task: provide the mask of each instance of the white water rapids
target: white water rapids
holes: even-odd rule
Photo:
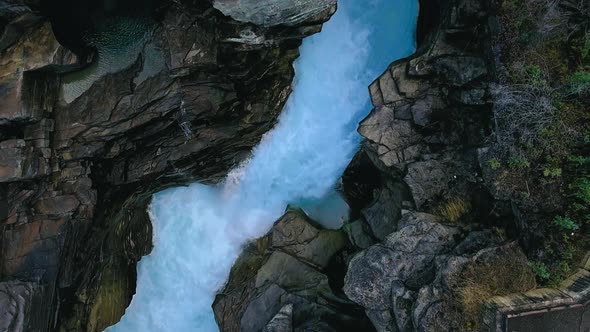
[[[245,243],[266,233],[290,203],[301,205],[322,221],[332,224],[347,211],[334,195],[334,186],[356,150],[360,139],[356,131],[357,124],[371,109],[367,86],[394,60],[414,52],[414,35],[417,12],[417,0],[339,0],[338,12],[324,26],[321,33],[305,39],[301,49],[301,56],[295,63],[296,74],[294,89],[276,127],[265,136],[248,161],[230,173],[225,182],[215,187],[197,184],[167,190],[154,196],[151,211],[154,233],[154,248],[151,254],[143,258],[138,265],[137,292],[121,321],[106,331],[140,332],[151,331],[218,331],[211,306],[216,293],[224,284],[234,261]],[[318,200],[326,205],[311,206],[311,202]]]

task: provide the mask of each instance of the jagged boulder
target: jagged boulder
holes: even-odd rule
[[[447,252],[454,247],[459,230],[455,227],[440,224],[435,216],[419,213],[406,213],[399,222],[404,225],[400,230],[389,235],[383,244],[377,244],[359,253],[350,261],[349,266],[345,279],[344,291],[350,299],[370,310],[388,310],[392,308],[391,298],[393,281],[399,281],[408,286],[416,288],[433,280],[434,276],[434,260],[436,256]]]
[[[272,319],[265,327],[262,332],[293,332],[292,322],[293,304],[288,304],[283,307]]]
[[[290,210],[277,222],[268,234],[258,240],[245,250],[233,266],[227,286],[217,296],[213,306],[216,318],[221,330],[226,331],[292,331],[334,331],[338,331],[345,327],[363,330],[371,327],[366,318],[349,300],[341,296],[339,288],[334,288],[338,281],[333,279],[334,262],[348,244],[345,234],[341,231],[327,230],[322,229],[299,210]]]
[[[459,229],[439,224],[433,216],[417,213],[407,213],[400,230],[391,234],[384,244],[374,245],[358,254],[350,261],[345,280],[344,290],[349,298],[365,308],[367,315],[378,331],[446,331],[457,330],[466,324],[474,324],[474,303],[483,303],[486,298],[472,298],[484,293],[489,297],[521,289],[529,289],[534,278],[525,257],[517,243],[500,244],[500,239],[485,231],[476,231],[461,240]],[[478,287],[481,282],[482,293],[469,287]],[[489,280],[494,286],[485,285]],[[486,235],[489,240],[481,240]],[[476,275],[481,271],[484,275]]]

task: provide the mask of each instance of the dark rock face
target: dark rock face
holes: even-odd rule
[[[454,246],[458,232],[456,227],[442,225],[437,218],[431,215],[407,213],[402,219],[405,226],[398,231],[389,235],[384,244],[377,244],[357,254],[350,262],[346,277],[344,290],[348,297],[357,303],[370,310],[383,310],[391,308],[392,281],[397,280],[410,287],[415,288],[427,283],[434,278],[432,265],[436,256],[446,253]]]
[[[343,289],[348,298],[362,306],[377,331],[449,331],[462,330],[461,305],[453,297],[463,285],[464,272],[480,264],[510,260],[527,271],[527,259],[517,243],[506,243],[491,231],[480,227],[490,219],[506,217],[504,202],[494,200],[490,194],[491,188],[485,183],[478,157],[491,131],[491,106],[489,84],[494,78],[493,58],[491,49],[493,9],[488,1],[452,0],[448,1],[421,1],[421,12],[418,24],[418,51],[411,57],[394,62],[369,88],[375,109],[360,124],[358,131],[365,139],[362,146],[343,176],[345,196],[359,219],[343,227],[358,251],[348,262]],[[480,225],[449,224],[460,220]],[[368,170],[372,176],[361,175]]]
[[[229,169],[244,159],[266,131],[272,127],[289,94],[293,73],[292,65],[303,37],[315,33],[334,11],[336,2],[266,1],[276,11],[268,12],[252,3],[234,4],[224,1],[159,1],[154,7],[155,26],[141,53],[131,66],[99,78],[78,98],[68,103],[61,92],[63,73],[78,68],[75,64],[87,60],[82,48],[71,47],[79,57],[58,43],[40,2],[9,0],[0,2],[0,219],[2,229],[1,276],[7,279],[31,280],[50,289],[44,303],[48,310],[34,309],[43,325],[70,331],[100,331],[118,320],[135,291],[135,263],[151,250],[151,226],[146,211],[151,194],[167,187],[197,181],[213,183],[224,177]],[[325,263],[305,247],[285,244],[285,251],[301,254],[311,263],[321,266]],[[164,60],[163,66],[150,67],[149,49],[157,49]],[[62,33],[64,22],[52,17]],[[332,251],[331,244],[319,248]]]
[[[342,295],[340,287],[341,281],[333,278],[340,257],[347,249],[349,245],[345,235],[342,231],[325,230],[319,228],[299,210],[290,210],[277,222],[269,233],[249,246],[233,266],[227,286],[218,294],[213,307],[217,321],[222,331],[328,331],[370,331],[372,327],[360,309]]]
[[[450,1],[422,1],[418,27],[419,46],[415,55],[395,62],[370,86],[370,94],[375,108],[360,124],[358,131],[365,138],[363,146],[343,176],[345,195],[351,206],[358,211],[361,223],[378,241],[384,241],[389,234],[404,227],[399,222],[401,210],[414,210],[441,215],[444,221],[452,221],[464,217],[483,222],[488,218],[491,207],[483,204],[481,197],[489,197],[489,190],[484,182],[478,159],[479,149],[486,144],[486,139],[491,131],[491,105],[488,86],[493,78],[492,60],[488,52],[492,36],[488,22],[492,10],[485,1],[454,0]],[[371,179],[358,175],[367,170],[378,175]]]
[[[400,220],[401,229],[391,234],[383,244],[376,244],[355,255],[350,262],[345,280],[344,291],[349,298],[365,308],[368,316],[378,331],[447,331],[456,330],[458,321],[453,315],[457,312],[456,304],[448,299],[461,283],[461,273],[468,265],[479,263],[483,260],[512,259],[517,256],[523,265],[526,265],[526,258],[516,243],[499,246],[499,239],[487,233],[488,242],[483,243],[476,240],[476,236],[467,236],[464,240],[459,227],[441,224],[439,219],[432,215],[408,212]],[[472,247],[476,254],[454,255],[458,248]]]

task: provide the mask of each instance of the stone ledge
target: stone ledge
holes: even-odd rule
[[[489,300],[484,306],[483,324],[484,328],[482,331],[497,332],[501,332],[508,331],[509,320],[526,316],[549,314],[556,311],[567,310],[572,310],[590,305],[590,253],[585,258],[580,268],[557,288],[541,288],[522,293],[505,296],[495,297]]]

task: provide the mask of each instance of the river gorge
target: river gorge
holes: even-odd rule
[[[586,9],[584,1],[385,0],[0,0],[0,332],[44,331],[75,332],[125,331],[332,332],[357,331],[402,332],[583,330],[589,323],[586,306],[590,292],[590,264],[587,259],[589,158],[587,141],[589,100]],[[535,10],[520,10],[520,2]]]

